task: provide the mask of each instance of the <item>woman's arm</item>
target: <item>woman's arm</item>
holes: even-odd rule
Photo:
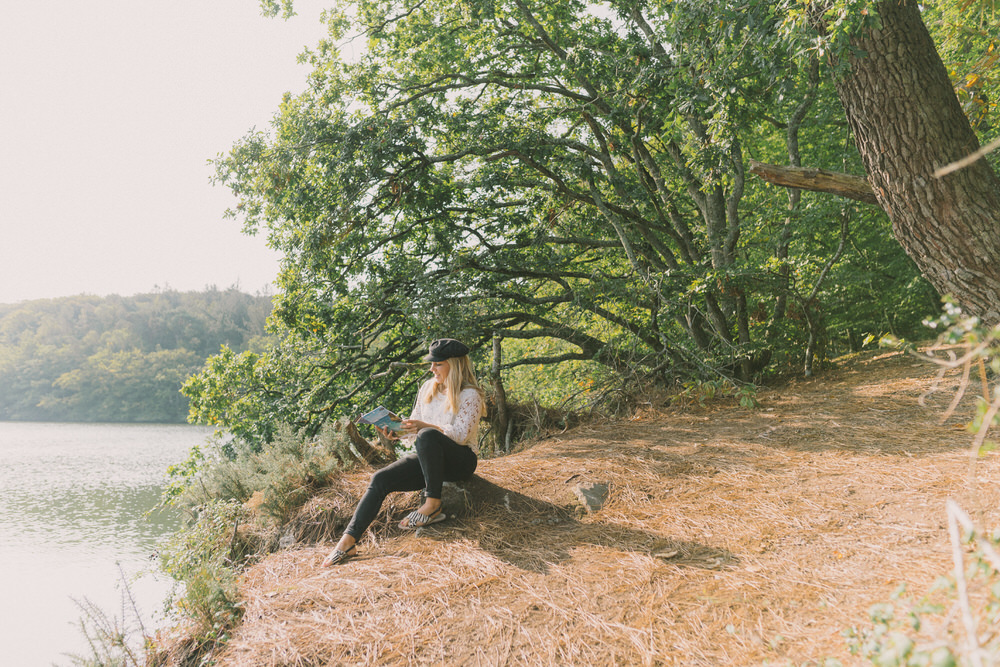
[[[426,402],[426,396],[425,392],[429,390],[429,383],[433,381],[428,379],[420,388],[416,397],[413,408],[408,418],[402,420],[402,432],[395,438],[412,441],[415,437],[416,433],[422,428],[428,427],[439,428],[422,421]]]
[[[483,407],[482,399],[479,393],[473,389],[466,389],[460,394],[458,410],[448,423],[433,423],[419,419],[410,419],[403,422],[404,427],[408,433],[414,433],[426,428],[432,428],[438,430],[456,442],[462,444],[469,438],[481,416]]]
[[[472,388],[461,391],[459,398],[459,404],[458,409],[451,423],[440,428],[442,432],[456,442],[464,444],[467,439],[473,431],[481,417],[483,404],[480,394]]]

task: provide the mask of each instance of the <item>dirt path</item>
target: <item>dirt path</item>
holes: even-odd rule
[[[960,427],[971,415],[971,399],[945,425],[938,422],[953,392],[936,392],[922,407],[918,399],[932,384],[935,368],[897,353],[852,360],[818,378],[760,393],[761,407],[649,411],[633,422],[585,426],[542,441],[516,455],[480,462],[479,475],[538,501],[530,511],[510,512],[501,504],[474,517],[440,524],[418,536],[385,530],[363,545],[363,556],[330,571],[318,567],[330,544],[295,548],[271,556],[248,572],[242,585],[248,602],[246,617],[218,664],[223,665],[357,664],[384,665],[815,665],[829,656],[856,665],[841,634],[847,627],[866,624],[869,605],[886,600],[902,582],[918,595],[952,567],[944,504],[950,496],[970,510],[987,506],[987,525],[998,525],[1000,455],[992,454],[978,461],[975,495],[969,483],[969,434]],[[601,512],[574,515],[572,486],[582,481],[611,483],[610,498]]]

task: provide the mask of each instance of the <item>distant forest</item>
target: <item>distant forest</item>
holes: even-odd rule
[[[100,297],[84,295],[0,305],[0,421],[56,421],[169,423],[186,421],[189,400],[178,391],[187,377],[201,369],[206,359],[225,345],[237,352],[258,347],[265,335],[265,321],[271,309],[271,297],[247,295],[235,288],[194,292],[161,291],[129,297]]]

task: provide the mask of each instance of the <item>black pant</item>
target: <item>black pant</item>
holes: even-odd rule
[[[425,497],[441,499],[443,481],[457,481],[469,478],[475,471],[478,461],[477,455],[470,447],[459,444],[436,429],[426,428],[418,433],[414,446],[414,451],[375,473],[345,532],[358,540],[377,515],[386,496],[391,492],[425,490]]]

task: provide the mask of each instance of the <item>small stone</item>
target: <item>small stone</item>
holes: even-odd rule
[[[603,506],[607,498],[609,491],[609,484],[605,483],[583,482],[575,486],[573,490],[579,500],[588,513],[599,511]]]

